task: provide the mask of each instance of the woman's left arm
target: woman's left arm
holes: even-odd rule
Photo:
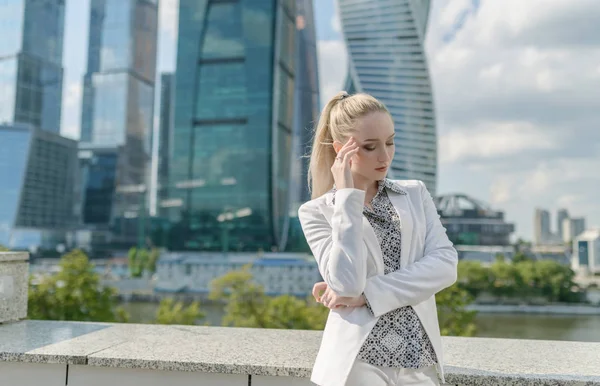
[[[420,181],[426,224],[426,234],[423,257],[413,264],[386,275],[376,275],[368,278],[364,292],[370,308],[375,316],[379,316],[395,309],[410,305],[418,304],[453,284],[457,278],[457,272],[458,254],[448,238],[445,229],[442,225],[433,200],[424,184]]]

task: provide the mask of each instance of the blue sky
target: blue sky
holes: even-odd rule
[[[493,208],[506,211],[506,219],[517,224],[516,234],[531,240],[534,209],[539,206],[553,211],[553,225],[556,209],[564,207],[575,217],[586,216],[588,226],[600,226],[600,203],[596,192],[600,185],[600,137],[597,102],[600,98],[600,34],[597,27],[600,23],[600,0],[501,0],[432,0],[426,48],[433,86],[438,128],[438,193],[464,193],[490,203]],[[79,138],[81,80],[85,70],[88,32],[89,0],[68,0],[67,4],[64,55],[65,79],[64,84],[62,133],[67,136]],[[321,88],[321,100],[325,101],[342,87],[347,64],[347,55],[341,36],[334,0],[316,0],[315,4]],[[175,61],[178,0],[161,0],[158,71],[174,70]]]

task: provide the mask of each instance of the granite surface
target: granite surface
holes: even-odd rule
[[[23,321],[0,326],[0,361],[17,361],[51,363],[68,363],[102,367],[107,367],[277,376],[309,377],[321,337],[321,332],[309,331],[188,326],[178,326],[35,321]],[[600,343],[444,337],[447,385],[539,385],[600,386]]]
[[[28,253],[0,252],[0,323],[3,323],[25,319],[27,314],[28,276]]]

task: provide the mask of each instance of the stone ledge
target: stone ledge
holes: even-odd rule
[[[100,368],[146,369],[150,370],[255,375],[260,376],[309,378],[321,337],[321,332],[311,331],[213,327],[32,321],[23,321],[0,326],[0,361],[11,362],[78,364]],[[600,385],[600,343],[474,338],[444,337],[447,383],[451,385]]]

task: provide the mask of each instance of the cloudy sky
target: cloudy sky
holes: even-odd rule
[[[439,170],[438,189],[439,194],[461,192],[490,203],[494,208],[504,210],[507,220],[516,223],[518,236],[531,240],[534,207],[551,209],[554,229],[557,208],[567,208],[574,217],[585,216],[588,226],[600,226],[600,111],[600,0],[433,0],[426,47],[433,85],[438,127]],[[81,79],[86,66],[87,22],[89,0],[67,1],[64,66],[66,71],[62,132],[68,136],[78,138],[81,95]],[[316,0],[319,61],[322,99],[326,100],[342,87],[347,59],[341,36],[334,0]],[[175,66],[175,44],[177,27],[177,0],[160,0],[159,71],[173,70]]]

